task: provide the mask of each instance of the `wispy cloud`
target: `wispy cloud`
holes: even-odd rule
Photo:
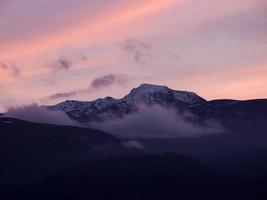
[[[140,41],[133,38],[129,38],[120,43],[120,47],[123,53],[125,53],[132,61],[133,62],[137,64],[146,64],[148,60],[148,59],[151,55],[151,48],[150,44],[143,42]]]
[[[17,77],[21,75],[21,71],[20,67],[18,63],[14,62],[9,63],[1,62],[0,65],[0,70],[3,70],[8,72],[10,76],[15,77]]]
[[[136,140],[126,140],[128,141],[124,141],[122,144],[126,147],[132,149],[132,148],[136,149],[140,149],[141,150],[145,148],[145,145],[142,143]]]
[[[55,72],[67,72],[73,69],[81,64],[85,64],[88,60],[88,58],[87,53],[83,52],[76,52],[76,53],[65,55],[64,54],[59,56],[58,58],[51,60],[53,61],[46,62],[45,68],[46,67],[50,68],[50,72],[54,73]]]
[[[177,114],[176,110],[172,108],[165,108],[158,106],[152,106],[138,105],[138,112],[128,115],[121,119],[110,120],[101,123],[91,124],[92,127],[100,129],[108,132],[118,137],[123,138],[185,138],[197,137],[209,134],[218,134],[224,132],[225,130],[220,123],[215,122],[211,120],[206,121],[205,125],[201,126],[187,119],[188,117],[192,118],[197,117],[192,114]],[[129,143],[125,143],[129,146],[139,146],[139,144],[135,142],[131,142]]]
[[[65,58],[61,58],[57,60],[53,63],[49,65],[53,70],[60,71],[62,70],[67,71],[72,68],[74,63],[73,62],[72,60]]]
[[[61,92],[53,94],[48,97],[48,99],[52,99],[50,100],[55,99],[61,99],[71,97],[77,95],[77,91],[72,91],[68,92]]]
[[[20,119],[27,121],[35,122],[40,123],[54,124],[65,125],[70,125],[75,126],[79,125],[79,124],[71,119],[62,111],[53,111],[48,109],[44,107],[39,106],[36,104],[32,104],[30,105],[23,106],[17,107],[9,107],[7,112],[4,115],[4,117],[10,117]]]
[[[97,89],[104,88],[108,87],[112,85],[117,85],[124,84],[128,81],[128,77],[126,75],[120,74],[108,74],[96,78],[91,82],[90,87],[92,89]]]

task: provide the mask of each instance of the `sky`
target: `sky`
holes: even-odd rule
[[[26,0],[0,0],[0,112],[5,111],[8,107],[34,103],[45,105],[50,105],[69,99],[83,100],[85,101],[107,96],[119,98],[127,94],[132,88],[144,83],[165,85],[173,89],[192,91],[209,100],[222,98],[241,99],[267,98],[267,0],[261,0],[133,0]]]

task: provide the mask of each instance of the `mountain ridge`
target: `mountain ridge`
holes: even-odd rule
[[[171,89],[166,86],[159,85],[145,84],[141,84],[140,86],[131,90],[127,95],[122,98],[118,99],[111,97],[100,98],[93,101],[83,101],[67,100],[53,106],[49,106],[48,108],[54,110],[62,110],[68,114],[72,118],[81,122],[98,121],[104,121],[111,118],[121,118],[126,115],[137,111],[140,104],[148,105],[146,106],[159,105],[165,107],[172,106],[182,110],[186,107],[190,105],[194,105],[208,101],[192,92],[186,91],[175,90]]]
[[[49,109],[63,111],[70,117],[75,120],[83,123],[94,122],[102,122],[107,120],[120,119],[132,113],[138,112],[140,105],[151,106],[157,105],[166,108],[174,108],[179,113],[188,112],[193,113],[202,118],[203,114],[207,116],[207,110],[211,109],[208,117],[212,119],[217,117],[218,108],[222,112],[226,109],[232,109],[234,103],[237,107],[236,112],[239,112],[239,104],[247,104],[247,102],[256,102],[261,101],[264,108],[266,99],[243,100],[225,99],[217,99],[208,101],[194,92],[175,90],[171,89],[166,86],[149,84],[145,83],[131,90],[127,95],[122,98],[118,99],[111,97],[100,98],[93,101],[85,101],[67,100],[53,106],[48,106]],[[262,113],[261,109],[256,108],[259,113]],[[202,106],[208,109],[206,110],[202,110]]]

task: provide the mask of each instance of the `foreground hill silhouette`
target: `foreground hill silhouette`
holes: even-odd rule
[[[79,162],[84,157],[88,157],[103,154],[103,150],[107,155],[112,153],[112,149],[106,150],[100,148],[103,146],[117,146],[121,148],[119,140],[112,136],[104,132],[92,129],[75,127],[33,123],[15,119],[7,118],[0,118],[0,155],[1,159],[0,172],[0,181],[3,185],[20,186],[25,184],[25,183],[40,179],[48,174],[70,166],[75,163]]]
[[[248,199],[266,199],[267,195],[266,189],[267,183],[266,171],[267,162],[254,163],[252,166],[249,162],[242,163],[243,168],[236,166],[224,171],[208,167],[188,156],[169,153],[161,155],[148,155],[120,156],[108,159],[84,163],[71,169],[49,177],[39,182],[16,193],[11,197],[19,199],[40,199],[44,200],[53,199],[74,199],[78,200],[83,199],[128,199],[132,200],[147,199],[180,199],[184,200],[193,199],[242,199],[240,200]]]

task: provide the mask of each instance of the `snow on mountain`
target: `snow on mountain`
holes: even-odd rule
[[[164,103],[159,101],[164,101],[164,98],[168,97],[170,101],[178,101],[187,104],[192,104],[201,103],[205,101],[205,100],[194,93],[185,91],[181,91],[173,90],[165,86],[154,85],[148,84],[143,84],[138,87],[139,88],[134,88],[128,95],[124,97],[128,102],[143,103],[148,103],[146,104],[154,103],[158,101],[158,103]]]
[[[85,102],[83,101],[66,101],[50,107],[48,108],[55,110],[63,110],[72,118],[82,122],[101,121],[113,118],[121,118],[126,115],[133,112],[138,111],[138,104],[153,105],[159,105],[165,107],[172,106],[178,109],[183,109],[186,107],[202,103],[207,101],[194,93],[185,91],[181,91],[173,90],[165,86],[154,85],[148,84],[143,84],[138,87],[131,90],[129,94],[124,97],[120,99],[116,99],[109,97],[98,99],[94,101]]]

